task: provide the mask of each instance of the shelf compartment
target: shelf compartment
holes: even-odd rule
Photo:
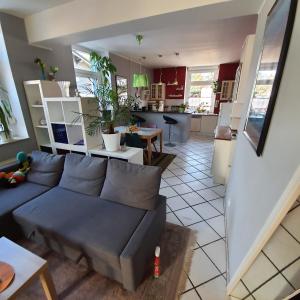
[[[81,125],[66,125],[67,133],[69,141],[69,142],[71,145],[80,146],[84,146],[84,139],[82,127]]]
[[[67,144],[69,143],[67,133],[66,126],[63,124],[51,123],[53,134],[54,140],[56,143]]]
[[[80,115],[81,111],[80,110],[79,103],[77,100],[73,101],[74,100],[70,100],[68,101],[63,101],[62,104],[64,113],[65,121],[68,124],[72,124],[75,122],[76,124],[80,124],[82,123],[82,119]]]
[[[62,105],[61,101],[47,101],[47,106],[49,114],[50,122],[53,123],[57,123],[64,122],[64,118]]]

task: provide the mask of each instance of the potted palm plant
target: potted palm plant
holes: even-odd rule
[[[89,124],[87,128],[87,132],[89,135],[93,135],[100,130],[101,131],[106,150],[111,151],[117,151],[120,147],[120,139],[121,137],[119,132],[115,132],[115,127],[121,125],[128,125],[131,116],[130,111],[136,103],[136,98],[132,96],[129,96],[125,99],[119,96],[117,92],[111,88],[110,80],[110,76],[116,74],[116,68],[109,57],[102,56],[95,52],[90,53],[92,67],[98,74],[98,80],[92,79],[91,78],[92,86],[87,87],[88,92],[94,95],[95,99],[98,103],[99,112],[99,116],[84,115],[84,117],[89,118]]]

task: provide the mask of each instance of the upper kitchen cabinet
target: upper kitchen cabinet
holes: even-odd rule
[[[221,87],[221,93],[216,93],[214,112],[216,114],[218,114],[220,109],[220,103],[230,101],[232,100],[233,89],[234,87],[234,82],[236,74],[237,69],[239,66],[239,62],[237,63],[230,63],[220,64],[219,69],[218,82],[220,83]]]
[[[165,91],[166,87],[165,83],[153,83],[155,84],[151,84],[151,100],[165,100]]]
[[[184,99],[185,85],[186,71],[186,67],[173,67],[171,68],[164,68],[154,69],[154,75],[153,73],[154,83],[156,84],[160,83],[164,83],[165,85],[165,99],[175,99],[182,100]],[[153,89],[155,89],[154,86]]]

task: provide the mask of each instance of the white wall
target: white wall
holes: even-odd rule
[[[227,190],[226,203],[229,267],[229,279],[232,278],[250,249],[263,226],[269,216],[300,162],[300,123],[299,78],[300,62],[299,58],[300,48],[300,4],[298,7],[294,27],[284,71],[263,154],[261,157],[257,157],[254,150],[244,135],[239,133],[231,175]],[[248,101],[250,100],[252,87],[255,79],[256,68],[258,61],[267,14],[275,1],[271,0],[266,0],[259,15],[257,29],[252,68],[249,78],[249,86],[246,92]],[[246,103],[241,122],[241,127],[244,125],[248,106]]]

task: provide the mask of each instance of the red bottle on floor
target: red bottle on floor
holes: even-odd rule
[[[154,278],[159,278],[160,274],[160,248],[158,245],[155,250],[154,268]]]

